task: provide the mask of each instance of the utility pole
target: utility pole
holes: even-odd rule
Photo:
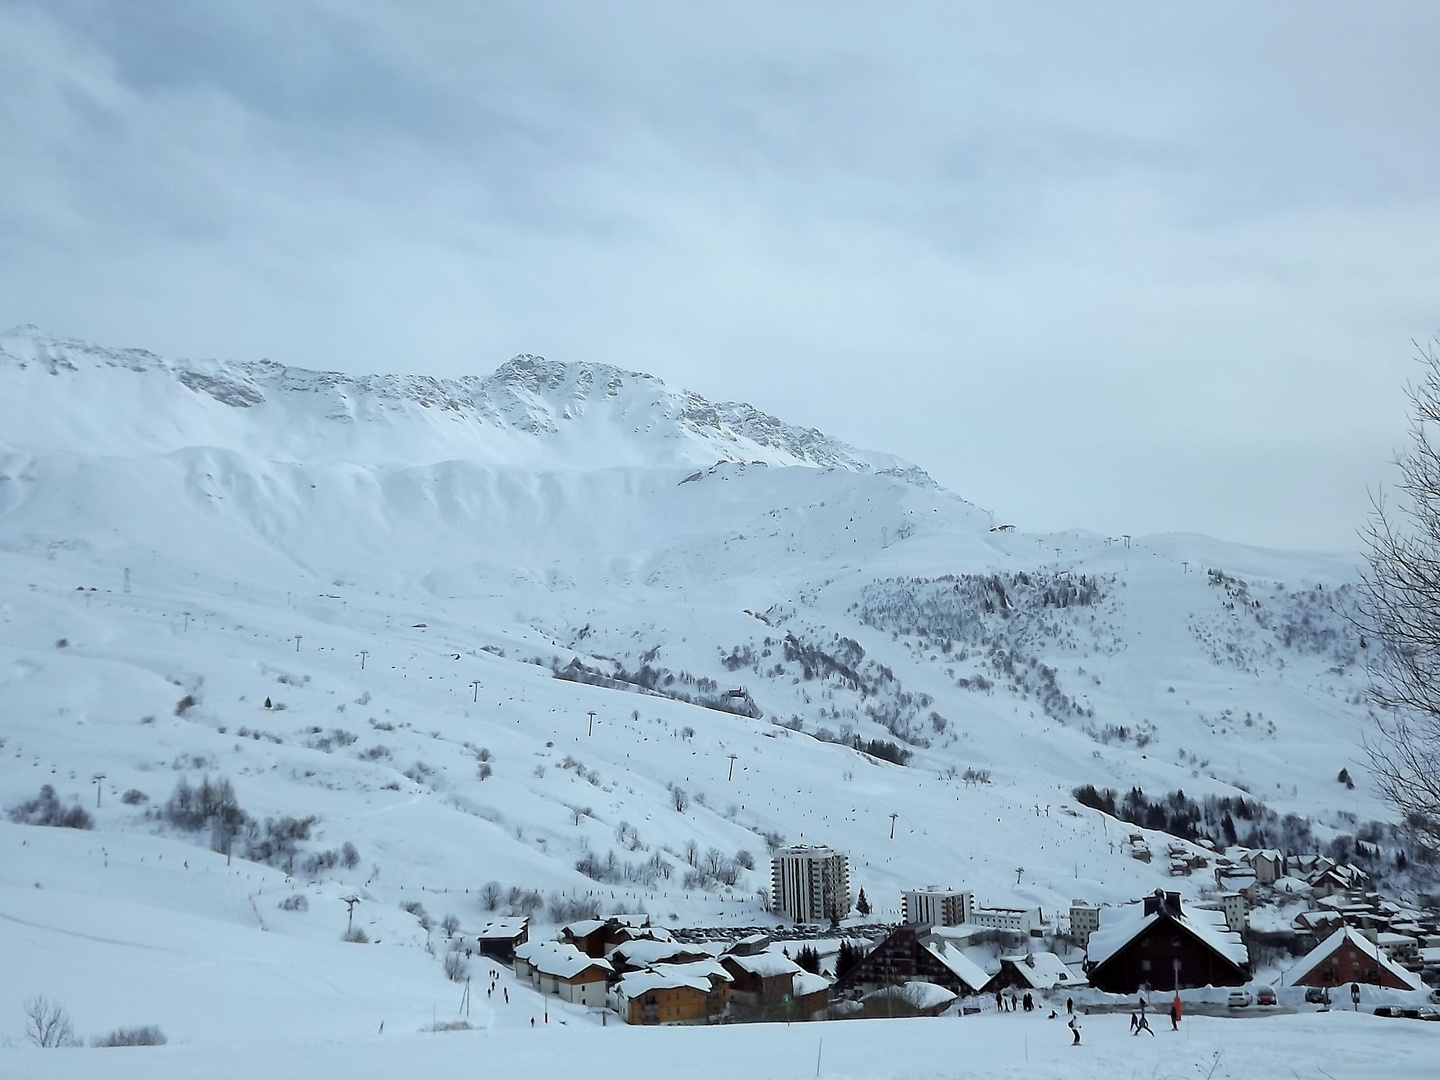
[[[732,752],[729,756],[730,765],[729,768],[729,774],[727,777],[727,782],[732,781],[733,779],[733,772],[734,764],[738,756],[738,755]]]
[[[347,923],[347,936],[353,931],[353,911],[355,906],[360,902],[360,898],[352,895],[341,899],[341,902],[346,904],[348,916]]]
[[[182,613],[184,618],[183,632],[188,632],[188,622],[191,614],[187,611]]]
[[[296,648],[297,654],[300,650],[300,643],[302,639],[302,635],[295,635],[294,639],[296,643]]]
[[[361,649],[359,655],[362,661],[362,670],[366,669],[365,668],[366,657],[368,656],[368,650]]]
[[[470,684],[473,690],[473,696],[472,700],[474,703],[478,703],[478,690],[482,685],[481,681],[477,679],[472,681]]]
[[[898,817],[898,813],[892,813],[889,816],[891,820],[890,840],[893,840],[896,820]]]
[[[94,775],[91,782],[96,785],[97,795],[97,809],[100,808],[101,800],[102,781],[106,778],[106,774],[102,772]]]
[[[131,572],[128,566],[124,568],[124,575],[123,592],[127,594],[131,592],[130,583],[130,578]]]
[[[594,719],[596,714],[594,710],[590,710],[587,714],[589,721],[589,725],[586,737],[593,736],[593,729]]]

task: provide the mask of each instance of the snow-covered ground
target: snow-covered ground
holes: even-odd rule
[[[1252,793],[1277,810],[1315,816],[1322,839],[1349,814],[1381,818],[1358,754],[1363,676],[1355,642],[1329,603],[1354,576],[1353,559],[1247,549],[1192,535],[1133,538],[993,531],[994,519],[905,464],[735,406],[716,406],[630,373],[517,361],[486,380],[352,379],[262,365],[168,362],[20,332],[0,339],[0,810],[34,797],[45,783],[95,816],[92,832],[0,824],[0,1045],[21,1040],[20,998],[41,992],[68,1003],[85,1033],[157,1022],[176,1044],[153,1057],[183,1074],[203,1045],[271,1041],[276,1069],[290,1040],[335,1040],[336,1066],[362,1072],[402,1061],[533,1054],[529,991],[510,986],[514,1007],[481,1014],[486,1035],[410,1035],[457,1003],[459,989],[440,972],[445,938],[400,907],[418,900],[435,924],[451,913],[469,930],[490,916],[481,890],[540,894],[537,935],[584,905],[639,910],[669,925],[766,924],[767,835],[843,848],[880,921],[898,916],[900,888],[935,882],[974,889],[984,902],[1039,905],[1049,916],[1077,897],[1119,904],[1162,885],[1196,896],[1206,882],[1127,858],[1113,824],[1069,797],[1076,784],[1192,795]],[[796,1032],[596,1032],[572,1015],[554,1050],[622,1062],[639,1045],[720,1067],[702,1039],[734,1039],[740,1058],[803,1055],[822,1034],[854,1075],[925,1075],[955,1035],[919,1023],[894,1026],[927,1064],[894,1074],[894,1051],[840,1051],[874,1025],[827,1025]],[[212,831],[182,832],[156,816],[179,782],[226,776],[250,819],[316,816],[295,857],[270,866],[214,853]],[[914,756],[901,767],[829,739],[900,741]],[[1093,602],[1061,608],[1034,597],[1093,581]],[[341,943],[349,895],[371,944]],[[686,703],[744,687],[731,712]],[[1060,1034],[1034,1024],[1034,1054],[1052,1053]],[[350,1046],[385,1020],[400,1038]],[[1302,1049],[1320,1020],[1285,1020]],[[351,842],[358,865],[314,865]],[[1373,1023],[1404,1046],[1419,1025]],[[696,874],[700,865],[712,848],[730,874]],[[278,908],[292,892],[307,897],[306,912]],[[985,609],[990,575],[1006,597]]]

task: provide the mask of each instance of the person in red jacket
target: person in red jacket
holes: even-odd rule
[[[1182,1017],[1182,1002],[1177,992],[1171,1003],[1171,1010],[1172,1030],[1178,1030],[1178,1025]]]

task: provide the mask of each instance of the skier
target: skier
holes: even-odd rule
[[[1148,1032],[1153,1038],[1155,1034],[1149,1023],[1146,1015],[1142,1012],[1139,1017],[1138,1027],[1135,1032],[1136,1036],[1142,1031]]]
[[[1081,1027],[1078,1016],[1072,1015],[1068,1025],[1072,1031],[1073,1037],[1072,1045],[1081,1045]]]
[[[1067,997],[1067,1014],[1073,1014],[1073,997]]]
[[[1138,1033],[1139,1023],[1139,1017],[1137,1012],[1132,1010],[1129,1020],[1129,1026],[1130,1034],[1134,1035]]]

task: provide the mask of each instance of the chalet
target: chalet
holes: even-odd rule
[[[1318,897],[1326,897],[1363,891],[1369,876],[1361,869],[1352,865],[1330,866],[1309,881],[1314,895]]]
[[[1000,958],[1000,971],[985,984],[983,991],[988,994],[1005,989],[1016,989],[1022,991],[1040,991],[1085,986],[1086,980],[1071,970],[1056,954],[1048,952]]]
[[[644,971],[628,973],[616,984],[615,997],[618,1012],[627,1023],[641,1025],[704,1023],[724,1010],[713,1012],[713,992],[711,979],[703,974],[687,974],[673,970],[666,972]]]
[[[507,964],[513,963],[515,948],[528,942],[528,917],[494,919],[484,924],[476,934],[476,950],[482,955]]]
[[[1395,989],[1410,990],[1424,989],[1421,979],[1386,956],[1383,950],[1363,934],[1351,927],[1341,927],[1313,949],[1290,970],[1286,981],[1293,985],[1332,987],[1352,983],[1362,983]]]
[[[792,1010],[795,1018],[814,1018],[823,1016],[828,1009],[829,1001],[830,980],[823,976],[803,971],[794,977],[792,993]]]
[[[590,957],[571,944],[556,942],[538,942],[520,945],[515,950],[516,972],[529,978],[533,986],[542,993],[553,993],[568,1002],[589,1006],[604,1006],[607,980],[614,970],[609,962],[603,959]]]
[[[699,946],[647,939],[637,939],[618,945],[610,951],[608,959],[619,974],[650,968],[657,964],[689,964],[713,959],[711,954]]]
[[[899,985],[882,987],[865,995],[862,1001],[864,1018],[939,1016],[958,998],[955,993],[936,984],[922,981],[912,981]]]
[[[719,959],[722,966],[734,977],[730,995],[736,1003],[754,1007],[771,1008],[784,1004],[793,998],[795,977],[805,972],[799,965],[784,955],[772,951],[750,955],[723,954]]]
[[[606,918],[581,920],[562,927],[559,940],[574,945],[591,957],[602,957],[618,945],[637,940],[673,940],[668,931],[651,926],[647,915],[615,915]]]
[[[1269,885],[1285,874],[1285,857],[1278,849],[1265,849],[1249,853],[1244,860],[1254,872],[1257,882],[1261,885]]]
[[[1285,860],[1285,873],[1309,881],[1335,866],[1335,862],[1327,857],[1317,853],[1288,855]]]
[[[1248,952],[1238,934],[1227,929],[1223,912],[1198,909],[1182,910],[1179,893],[1159,891],[1142,902],[1107,911],[1100,930],[1090,935],[1088,946],[1089,967],[1087,972],[1090,984],[1109,993],[1130,994],[1146,986],[1165,990],[1190,987],[1242,985],[1247,979]]]
[[[833,995],[850,992],[862,992],[914,981],[934,983],[958,995],[978,994],[990,980],[990,974],[966,957],[956,945],[933,933],[923,924],[898,927],[852,968],[839,977],[831,989]]]
[[[1248,865],[1236,866],[1221,865],[1215,868],[1217,886],[1221,891],[1238,893],[1245,898],[1252,906],[1258,897],[1260,884],[1256,874]]]

